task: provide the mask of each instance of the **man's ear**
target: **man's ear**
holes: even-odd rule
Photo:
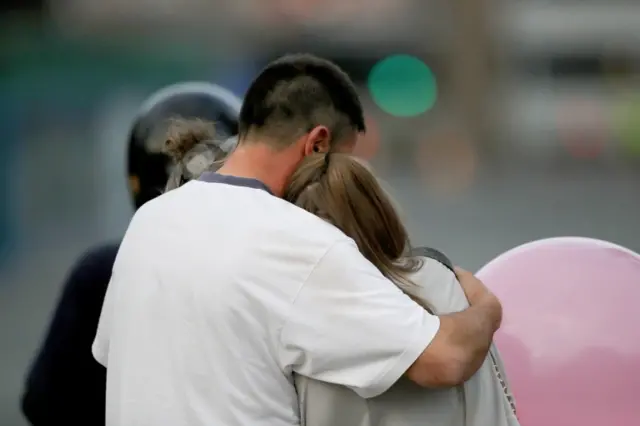
[[[304,147],[304,155],[310,155],[313,153],[327,152],[329,150],[331,143],[331,133],[329,129],[325,126],[316,126],[308,133],[306,139]]]

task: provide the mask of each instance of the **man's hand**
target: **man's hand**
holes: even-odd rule
[[[496,307],[496,309],[499,313],[498,327],[501,321],[502,315],[502,307],[496,296],[486,287],[482,281],[469,272],[459,267],[455,267],[454,270],[457,278],[465,294],[470,305],[474,305],[478,303],[493,303]]]

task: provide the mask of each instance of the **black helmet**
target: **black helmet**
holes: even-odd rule
[[[216,126],[216,138],[223,140],[236,136],[238,132],[238,118],[242,100],[226,89],[211,83],[186,82],[168,86],[157,91],[144,102],[133,123],[129,136],[128,165],[129,185],[136,209],[162,193],[171,170],[171,159],[162,152],[169,118],[181,118],[188,119],[197,118],[214,122]]]

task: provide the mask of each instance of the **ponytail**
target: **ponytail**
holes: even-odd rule
[[[169,191],[179,187],[189,180],[196,179],[204,172],[213,168],[216,164],[220,164],[228,154],[235,146],[235,139],[220,141],[215,140],[215,125],[211,122],[199,119],[171,119],[164,146],[164,152],[172,159],[174,167],[169,176],[165,191]]]

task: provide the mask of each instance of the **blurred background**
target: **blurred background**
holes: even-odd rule
[[[534,239],[570,235],[602,238],[640,252],[640,3],[632,0],[201,0],[3,0],[0,23],[0,426],[24,425],[18,403],[24,375],[41,340],[68,269],[84,249],[121,237],[133,212],[126,186],[125,151],[128,126],[139,103],[160,86],[182,80],[207,80],[225,85],[241,96],[257,70],[282,53],[309,51],[336,61],[354,78],[365,102],[370,130],[358,145],[358,153],[372,162],[404,209],[415,243],[440,248],[459,264],[474,270],[505,250]]]

